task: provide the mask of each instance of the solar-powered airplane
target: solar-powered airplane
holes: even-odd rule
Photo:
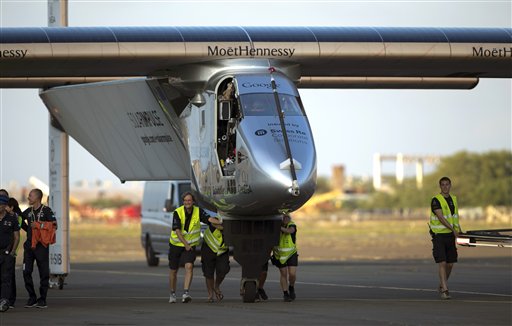
[[[242,266],[241,288],[246,302],[255,301],[258,274],[278,239],[281,213],[295,211],[314,194],[316,182],[316,154],[311,130],[297,88],[392,88],[471,89],[477,85],[479,78],[512,78],[512,28],[381,28],[309,27],[122,27],[61,28],[0,28],[0,88],[42,88],[40,95],[55,122],[122,180],[153,180],[190,179],[201,204],[217,212],[224,220],[225,241],[234,247],[234,257]]]

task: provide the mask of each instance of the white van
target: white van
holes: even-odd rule
[[[191,190],[190,180],[182,181],[150,181],[145,183],[141,211],[141,239],[142,245],[145,251],[148,266],[157,266],[159,263],[159,258],[167,257],[169,246],[169,240],[173,218],[173,211],[182,204],[181,194]]]

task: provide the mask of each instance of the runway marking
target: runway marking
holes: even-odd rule
[[[376,286],[354,285],[341,284],[327,283],[322,283],[304,282],[298,281],[295,283],[307,285],[324,286],[338,287],[357,288],[375,289],[394,290],[408,291],[431,292],[437,292],[439,291],[436,289],[409,288],[401,287]],[[512,295],[508,294],[489,293],[485,292],[461,291],[456,290],[454,291],[449,290],[452,293],[468,294],[479,295],[485,295],[492,296],[507,297],[512,298]]]
[[[78,269],[72,269],[73,272],[80,272],[89,273],[91,272],[96,273],[100,273],[118,275],[123,275],[142,276],[147,276],[168,277],[168,274],[157,273],[139,272],[127,272],[119,271],[99,270]]]
[[[310,282],[296,281],[296,284],[310,285],[315,286],[322,286],[346,288],[355,288],[372,289],[391,290],[408,291],[429,292],[437,292],[437,289],[411,288],[402,287],[380,286],[356,285],[346,284],[326,283]],[[92,272],[97,273],[103,273],[117,275],[149,276],[163,277],[167,278],[168,274],[141,272],[126,272],[120,271],[98,270],[77,269],[73,269],[73,271],[84,272],[88,273]],[[481,292],[467,291],[460,291],[457,290],[449,292],[453,293],[464,294],[493,296],[512,298],[512,294],[505,294]],[[225,280],[241,282],[239,278],[234,278],[226,277]],[[266,283],[279,283],[279,280],[267,280]]]
[[[408,303],[444,302],[471,303],[507,304],[508,305],[512,304],[510,301],[473,300],[453,299],[448,301],[437,299],[385,299],[379,298],[375,299],[367,298],[320,298],[302,297],[297,303],[305,303],[315,301],[315,302],[336,301],[336,302],[341,301],[349,302],[358,301],[360,302],[385,303],[401,302]],[[71,299],[78,300],[163,300],[167,305],[168,296],[141,297],[121,296],[116,297],[112,296],[105,297],[103,296],[64,296],[60,297],[52,297],[51,301],[60,300],[67,300]],[[213,306],[226,304],[244,304],[236,297],[226,298],[221,302],[216,302],[212,303],[206,302],[207,297],[203,296],[202,297],[194,296],[192,301],[196,303],[203,303],[208,306]],[[271,298],[264,302],[256,302],[256,304],[263,304],[266,302],[282,302],[281,298]]]

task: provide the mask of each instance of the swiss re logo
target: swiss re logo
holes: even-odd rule
[[[267,131],[265,129],[262,129],[255,131],[255,135],[258,136],[263,136],[267,134]]]

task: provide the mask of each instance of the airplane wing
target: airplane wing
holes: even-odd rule
[[[411,84],[423,85],[440,83],[439,88],[449,88],[458,80],[470,88],[476,85],[477,78],[512,78],[512,28],[397,28],[349,27],[235,27],[102,27],[0,28],[0,87],[33,88],[96,81],[100,78],[117,78],[129,76],[169,76],[179,79],[184,77],[176,73],[176,69],[185,65],[198,64],[239,58],[260,59],[270,59],[277,66],[287,65],[297,67],[295,79],[305,87],[327,88],[342,87],[384,87],[389,84],[396,88],[411,88]]]
[[[47,88],[41,94],[43,101],[65,130],[122,180],[188,179],[190,175],[190,162],[185,163],[188,151],[182,136],[179,116],[191,98],[205,89],[205,83],[218,71],[230,71],[235,63],[239,70],[256,65],[260,67],[275,66],[301,87],[320,88],[473,88],[478,82],[478,78],[512,78],[512,28],[425,28],[321,27],[235,27],[78,27],[0,28],[0,88]],[[163,96],[157,85],[170,85]],[[165,80],[165,84],[153,83],[154,79]]]
[[[492,229],[490,230],[473,230],[457,236],[457,244],[463,246],[475,247],[478,246],[499,247],[503,247],[512,248],[512,229]]]
[[[94,156],[122,180],[147,180],[190,179],[190,163],[181,136],[178,118],[171,105],[163,95],[154,94],[147,81],[143,77],[129,80],[57,87],[41,92],[41,97],[52,114],[66,131]]]

